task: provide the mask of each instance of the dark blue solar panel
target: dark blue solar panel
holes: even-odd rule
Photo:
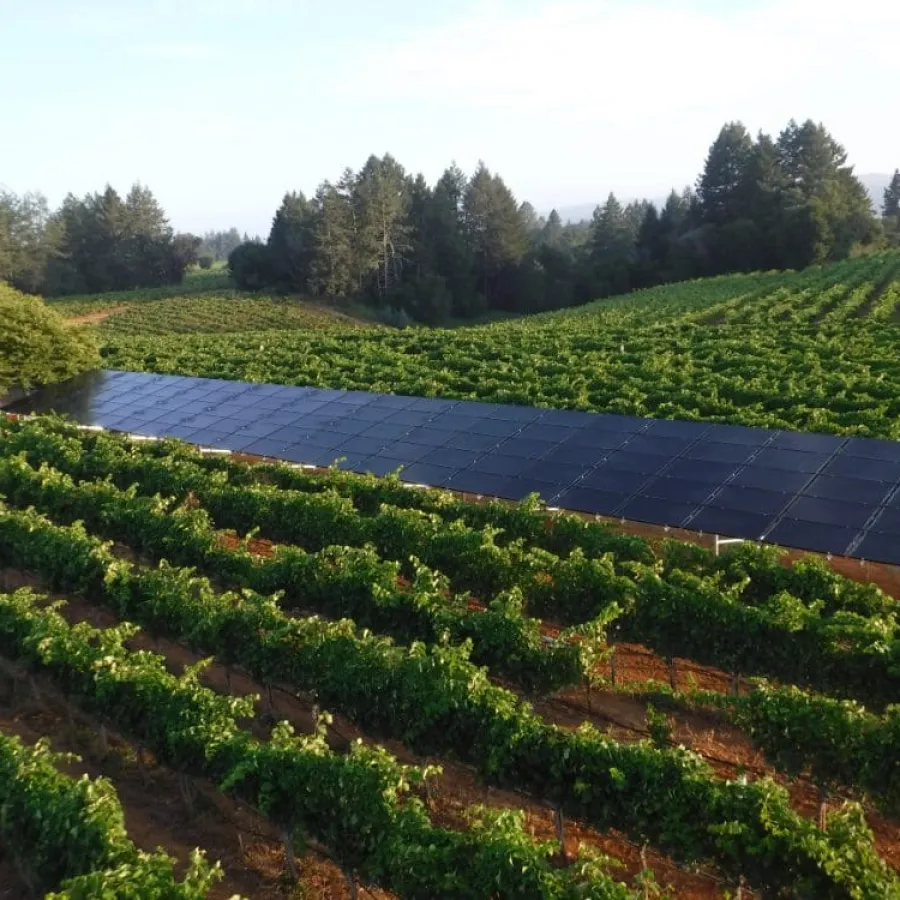
[[[425,448],[428,452],[420,458],[421,462],[439,466],[450,467],[457,470],[470,466],[481,456],[480,452],[454,449],[445,447]]]
[[[622,447],[623,452],[630,454],[635,453],[663,456],[670,458],[678,455],[685,451],[693,441],[687,438],[653,436],[652,432],[634,436]]]
[[[559,489],[569,486],[582,477],[583,467],[556,464],[552,465],[547,464],[543,461],[537,461],[521,473],[521,478],[527,478],[547,484],[556,484]]]
[[[710,423],[676,420],[650,420],[647,430],[648,434],[654,436],[666,436],[688,438],[692,441],[701,438],[710,428]]]
[[[714,462],[731,463],[744,463],[757,449],[746,445],[722,443],[703,440],[685,450],[685,458]]]
[[[606,491],[594,489],[579,484],[570,488],[558,496],[554,502],[562,507],[576,511],[609,516],[614,515],[627,499],[627,495],[611,491]]]
[[[814,473],[829,461],[829,454],[766,447],[753,460],[752,465],[765,468],[783,469],[788,471]]]
[[[722,424],[713,424],[704,435],[707,440],[726,443],[735,443],[753,446],[764,446],[777,432],[764,429],[756,429],[743,426]]]
[[[729,510],[748,512],[772,516],[782,511],[793,498],[792,494],[766,490],[750,487],[726,485],[709,501],[709,505]]]
[[[404,441],[434,447],[443,446],[449,442],[457,433],[455,432],[434,428],[426,427],[412,428],[403,438]]]
[[[717,485],[722,483],[732,476],[738,468],[738,464],[711,462],[688,459],[678,459],[666,468],[665,475],[672,477],[677,477]]]
[[[529,439],[525,439],[515,436],[504,441],[501,445],[500,450],[503,454],[531,459],[541,459],[558,445],[548,441]]]
[[[521,500],[533,493],[537,493],[543,501],[548,502],[552,500],[555,495],[559,493],[559,487],[540,481],[524,477],[518,477],[507,480],[500,489],[498,496],[514,500]]]
[[[394,459],[399,459],[407,463],[411,463],[419,460],[430,452],[432,448],[420,444],[416,444],[400,441],[393,441],[386,445],[381,454]]]
[[[860,530],[875,513],[875,508],[865,505],[821,498],[801,496],[792,503],[786,514],[789,518]]]
[[[578,510],[755,539],[761,538],[820,552],[853,552],[870,559],[897,561],[900,534],[900,442],[774,431],[700,422],[643,419],[638,417],[292,386],[264,385],[163,375],[97,371],[40,391],[12,407],[18,412],[56,410],[86,423],[149,436],[177,436],[198,444],[317,465],[338,464],[345,468],[384,474],[406,464],[406,479],[517,500],[535,490],[546,500]]]
[[[789,493],[793,493],[802,489],[814,476],[808,473],[802,473],[754,466],[740,469],[734,477],[732,484]]]
[[[446,447],[454,449],[459,449],[477,451],[483,452],[496,447],[501,439],[495,436],[489,435],[476,434],[468,432],[461,432],[450,435],[446,441]],[[407,439],[412,440],[412,434]]]
[[[477,472],[470,468],[456,473],[447,486],[454,490],[468,493],[492,496],[502,496],[498,493],[510,479],[502,475]]]
[[[869,530],[873,532],[882,532],[900,536],[900,509],[889,507],[881,510],[878,517],[870,527]]]
[[[890,486],[881,482],[840,476],[820,475],[803,488],[803,494],[816,497],[878,506],[883,501],[891,490]]]
[[[637,472],[630,472],[612,469],[602,466],[584,475],[584,486],[601,490],[630,494],[635,492],[652,477],[645,473]]]
[[[678,502],[696,504],[705,500],[711,493],[711,486],[705,483],[666,477],[657,477],[640,487],[641,495]]]
[[[443,486],[448,483],[456,471],[454,468],[428,464],[421,462],[417,462],[406,467],[400,474],[401,480],[433,486]]]
[[[784,518],[765,537],[766,542],[792,547],[824,553],[844,554],[859,533],[856,529],[794,519]]]
[[[665,457],[654,455],[629,452],[626,448],[610,454],[600,468],[610,471],[636,472],[648,475],[657,473],[669,460]]]
[[[604,455],[604,451],[581,446],[575,446],[564,444],[553,449],[544,456],[543,460],[549,464],[576,465],[588,468],[600,462]]]
[[[539,421],[532,424],[526,425],[516,436],[517,439],[528,440],[534,440],[552,444],[557,444],[562,442],[573,436],[573,429],[559,425],[547,424]]]
[[[846,442],[847,438],[828,435],[791,432],[780,432],[772,440],[770,446],[776,448],[830,454],[834,453],[838,448]]]
[[[379,452],[384,445],[384,440],[377,438],[370,438],[355,436],[350,438],[338,447],[343,452],[358,454],[364,454],[368,456]]]
[[[869,458],[865,458],[841,454],[833,458],[823,471],[823,474],[847,476],[860,479],[880,481],[890,484],[895,484],[900,477],[900,462]]]
[[[636,497],[629,501],[622,510],[621,515],[627,519],[642,522],[673,526],[677,526],[687,519],[696,508],[697,504],[687,504],[647,497]]]
[[[527,459],[502,455],[498,452],[493,452],[478,459],[471,468],[481,473],[512,477],[520,474],[532,465],[531,461]]]
[[[630,435],[630,432],[590,429],[583,429],[574,434],[563,446],[568,447],[583,447],[593,451],[612,450],[620,448]]]
[[[468,429],[473,433],[478,434],[495,436],[499,438],[512,436],[518,432],[522,424],[514,421],[507,421],[495,419],[482,419],[477,421]],[[443,427],[440,423],[442,419],[435,419],[434,424],[438,427]]]
[[[900,442],[894,441],[884,441],[860,438],[850,438],[842,450],[842,454],[851,456],[900,462]]]
[[[717,507],[707,506],[702,509],[688,522],[687,527],[692,530],[729,537],[743,538],[754,541],[759,540],[773,521],[773,516],[743,511],[722,509]]]
[[[864,559],[895,565],[900,565],[900,539],[892,534],[875,533],[869,532],[863,539],[854,552],[854,556]]]

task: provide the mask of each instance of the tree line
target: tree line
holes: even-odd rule
[[[31,192],[21,196],[0,189],[0,279],[23,291],[50,296],[115,291],[180,283],[187,267],[196,261],[201,239],[189,234],[176,234],[170,226],[163,209],[148,188],[135,183],[124,199],[112,187],[80,198],[69,193],[57,210],[51,211],[45,197]]]
[[[419,321],[438,323],[452,317],[469,318],[494,310],[532,312],[563,307],[653,284],[736,271],[800,267],[844,258],[860,246],[876,246],[897,232],[900,175],[886,194],[882,220],[874,214],[867,192],[848,164],[845,150],[821,124],[792,121],[775,139],[761,132],[755,139],[740,122],[725,124],[711,146],[696,187],[672,192],[661,208],[646,200],[622,204],[612,193],[587,223],[564,224],[555,210],[544,220],[528,202],[519,204],[501,177],[481,164],[469,178],[454,164],[430,187],[422,175],[411,176],[393,156],[371,156],[358,173],[347,168],[336,182],[324,181],[310,199],[301,192],[286,193],[274,217],[268,239],[242,243],[229,257],[230,270],[239,286],[361,300]]]
[[[336,182],[324,181],[310,199],[300,192],[285,193],[266,240],[250,239],[235,228],[207,232],[202,238],[174,232],[150,190],[136,183],[124,199],[112,188],[80,198],[70,194],[54,212],[40,194],[17,195],[0,190],[0,278],[25,291],[47,295],[100,292],[179,283],[188,265],[226,259],[237,286],[364,302],[379,308],[386,318],[438,324],[452,318],[472,319],[494,310],[524,313],[560,308],[654,284],[737,271],[797,267],[840,259],[861,248],[900,244],[900,170],[885,191],[881,217],[875,214],[865,189],[848,164],[846,152],[822,125],[792,122],[775,138],[760,132],[754,139],[740,122],[725,124],[712,144],[695,187],[672,192],[660,207],[646,200],[622,204],[612,193],[587,222],[563,223],[556,210],[544,218],[527,202],[519,203],[501,177],[481,163],[470,177],[453,163],[433,185],[407,172],[393,156],[371,156],[359,172],[346,168]]]

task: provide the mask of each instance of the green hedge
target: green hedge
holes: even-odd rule
[[[0,399],[12,386],[20,386],[26,389],[63,380],[99,365],[99,354],[93,341],[83,330],[67,326],[62,318],[39,298],[24,294],[0,282],[0,388]]]

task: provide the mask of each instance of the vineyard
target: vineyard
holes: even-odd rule
[[[900,642],[896,601],[874,586],[847,580],[816,560],[786,564],[774,549],[742,544],[720,555],[674,541],[652,542],[534,504],[468,503],[448,493],[408,489],[395,479],[243,462],[173,441],[134,441],[44,418],[0,421],[0,872],[0,897],[38,893],[61,897],[355,897],[400,898],[900,897]],[[682,316],[729,316],[685,299]],[[54,756],[37,736],[83,759]]]
[[[363,327],[296,302],[237,298],[224,291],[215,296],[162,299],[138,297],[97,327],[107,367],[113,368],[429,396],[465,398],[669,418],[721,421],[764,427],[900,438],[900,256],[895,251],[801,272],[732,276],[660,287],[570,311],[457,329]],[[98,301],[63,301],[55,307],[74,316]]]

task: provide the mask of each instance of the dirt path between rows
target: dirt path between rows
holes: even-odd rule
[[[67,319],[65,321],[66,326],[71,327],[87,325],[99,324],[114,315],[123,312],[128,308],[124,305],[120,305],[112,308],[83,316]]]

